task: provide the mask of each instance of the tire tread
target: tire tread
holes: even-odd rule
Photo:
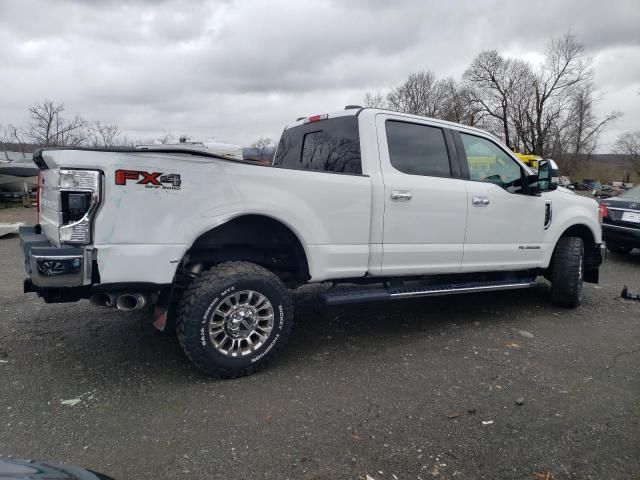
[[[242,280],[254,280],[258,276],[271,283],[273,287],[281,290],[285,312],[285,316],[293,317],[293,305],[287,289],[277,276],[265,268],[253,263],[242,261],[234,261],[222,263],[205,271],[194,280],[183,294],[177,310],[177,335],[179,342],[188,358],[202,371],[215,378],[229,379],[249,375],[266,367],[285,345],[288,336],[293,326],[293,320],[285,321],[281,336],[282,340],[263,359],[244,368],[230,369],[212,365],[210,360],[205,356],[201,348],[192,348],[195,342],[199,342],[199,334],[195,328],[190,336],[186,331],[186,323],[190,320],[191,312],[198,303],[206,300],[206,294],[222,283],[228,283],[231,278],[235,281]]]
[[[569,308],[574,308],[580,305],[581,301],[581,288],[582,280],[577,278],[574,273],[576,268],[580,263],[580,259],[583,257],[584,247],[581,237],[562,237],[559,240],[554,251],[552,261],[551,286],[552,302],[557,305]]]

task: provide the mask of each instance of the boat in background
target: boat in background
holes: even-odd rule
[[[33,162],[31,153],[27,153],[11,151],[0,151],[0,192],[9,192],[13,193],[22,192],[29,192],[35,189],[37,185],[37,181],[38,169]]]

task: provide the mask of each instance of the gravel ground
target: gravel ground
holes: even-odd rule
[[[535,290],[436,298],[395,303],[331,308],[321,307],[315,299],[316,287],[296,291],[297,324],[286,352],[267,370],[250,377],[228,381],[209,380],[193,368],[182,354],[175,338],[155,332],[144,314],[98,309],[86,303],[46,305],[33,294],[22,294],[23,262],[16,235],[0,239],[0,456],[41,458],[83,465],[121,479],[359,479],[368,474],[374,479],[480,478],[495,479],[565,478],[619,479],[640,477],[640,303],[618,298],[624,283],[640,291],[640,251],[630,256],[609,255],[600,286],[586,285],[584,306],[574,311],[551,307],[545,287]],[[0,210],[0,221],[34,221],[32,210]],[[74,406],[61,401],[79,399]]]

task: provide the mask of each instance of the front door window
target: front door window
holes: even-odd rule
[[[511,193],[517,193],[522,191],[522,170],[520,165],[504,151],[492,142],[484,138],[463,133],[460,134],[465,151],[471,180],[496,184]]]

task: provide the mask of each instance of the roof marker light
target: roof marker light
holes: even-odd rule
[[[328,114],[320,114],[322,115],[317,115],[311,116],[306,118],[303,123],[311,123],[316,122],[322,120],[328,119]]]

